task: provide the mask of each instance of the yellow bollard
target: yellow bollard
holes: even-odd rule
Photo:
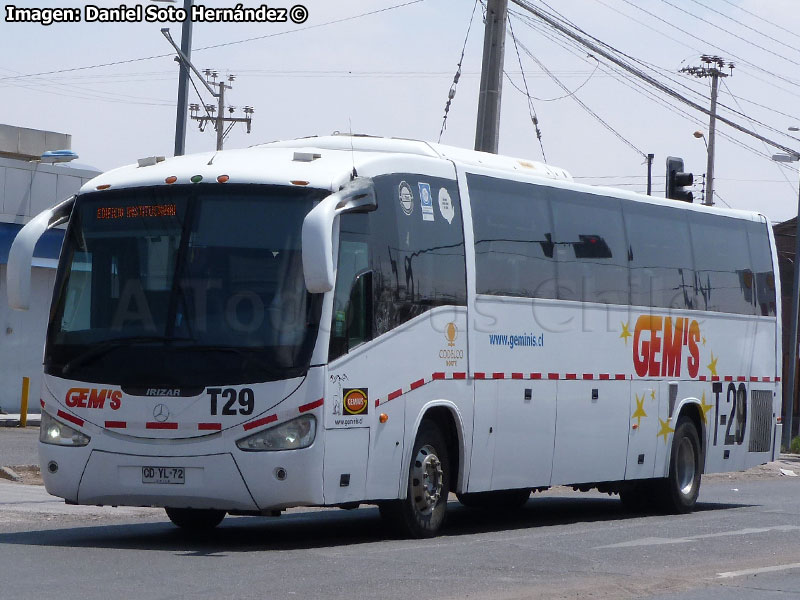
[[[23,377],[22,386],[21,406],[20,411],[20,427],[26,427],[27,423],[28,400],[30,379],[27,377]]]

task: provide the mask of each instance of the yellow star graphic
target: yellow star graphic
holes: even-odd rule
[[[667,443],[667,439],[669,434],[674,432],[675,430],[669,426],[670,418],[665,421],[659,418],[660,426],[660,430],[657,435],[657,437],[664,437],[665,444]]]
[[[704,335],[702,338],[702,345],[706,346],[706,339]]]
[[[707,367],[710,371],[712,376],[716,376],[718,375],[717,370],[717,363],[718,357],[714,358],[713,350],[711,353],[711,361],[709,365],[707,365]]]
[[[635,394],[636,402],[636,410],[633,414],[631,418],[633,419],[637,419],[637,427],[640,426],[640,422],[642,417],[647,417],[647,415],[643,408],[645,397],[644,393],[641,398],[636,394]]]
[[[708,424],[707,418],[707,414],[714,405],[706,404],[706,396],[704,391],[701,398],[701,404],[702,414],[701,414],[704,424]]]
[[[625,341],[626,346],[628,338],[632,336],[632,335],[629,330],[629,324],[627,323],[621,323],[622,328],[622,332],[619,337],[624,339]]]
[[[656,398],[656,393],[655,389],[652,389],[651,392],[650,397],[651,395],[651,400],[655,400]]]

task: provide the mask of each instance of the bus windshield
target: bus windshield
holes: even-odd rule
[[[321,296],[308,294],[303,277],[300,242],[303,217],[329,192],[277,186],[227,185],[166,186],[84,194],[76,200],[63,248],[55,288],[45,354],[46,373],[74,380],[133,386],[169,385],[191,387],[271,381],[300,376],[307,371],[316,338],[321,308]]]

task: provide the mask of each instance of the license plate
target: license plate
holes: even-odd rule
[[[170,467],[144,466],[142,469],[142,483],[165,484],[185,484],[185,468],[181,467]]]

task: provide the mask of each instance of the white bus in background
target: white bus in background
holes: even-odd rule
[[[9,261],[9,300],[18,309],[28,305],[30,256],[36,240],[50,226],[69,220],[60,260],[45,349],[40,456],[46,489],[70,503],[165,507],[171,521],[186,528],[215,527],[225,514],[271,515],[287,507],[374,505],[407,536],[433,536],[444,523],[449,491],[465,504],[500,509],[525,503],[533,491],[561,484],[619,494],[627,506],[685,512],[695,507],[702,473],[744,469],[773,459],[780,436],[780,308],[775,247],[768,221],[759,214],[709,208],[573,183],[568,173],[545,165],[416,141],[337,136],[275,143],[249,149],[149,161],[107,173],[86,184],[77,196],[35,218],[16,238]]]

